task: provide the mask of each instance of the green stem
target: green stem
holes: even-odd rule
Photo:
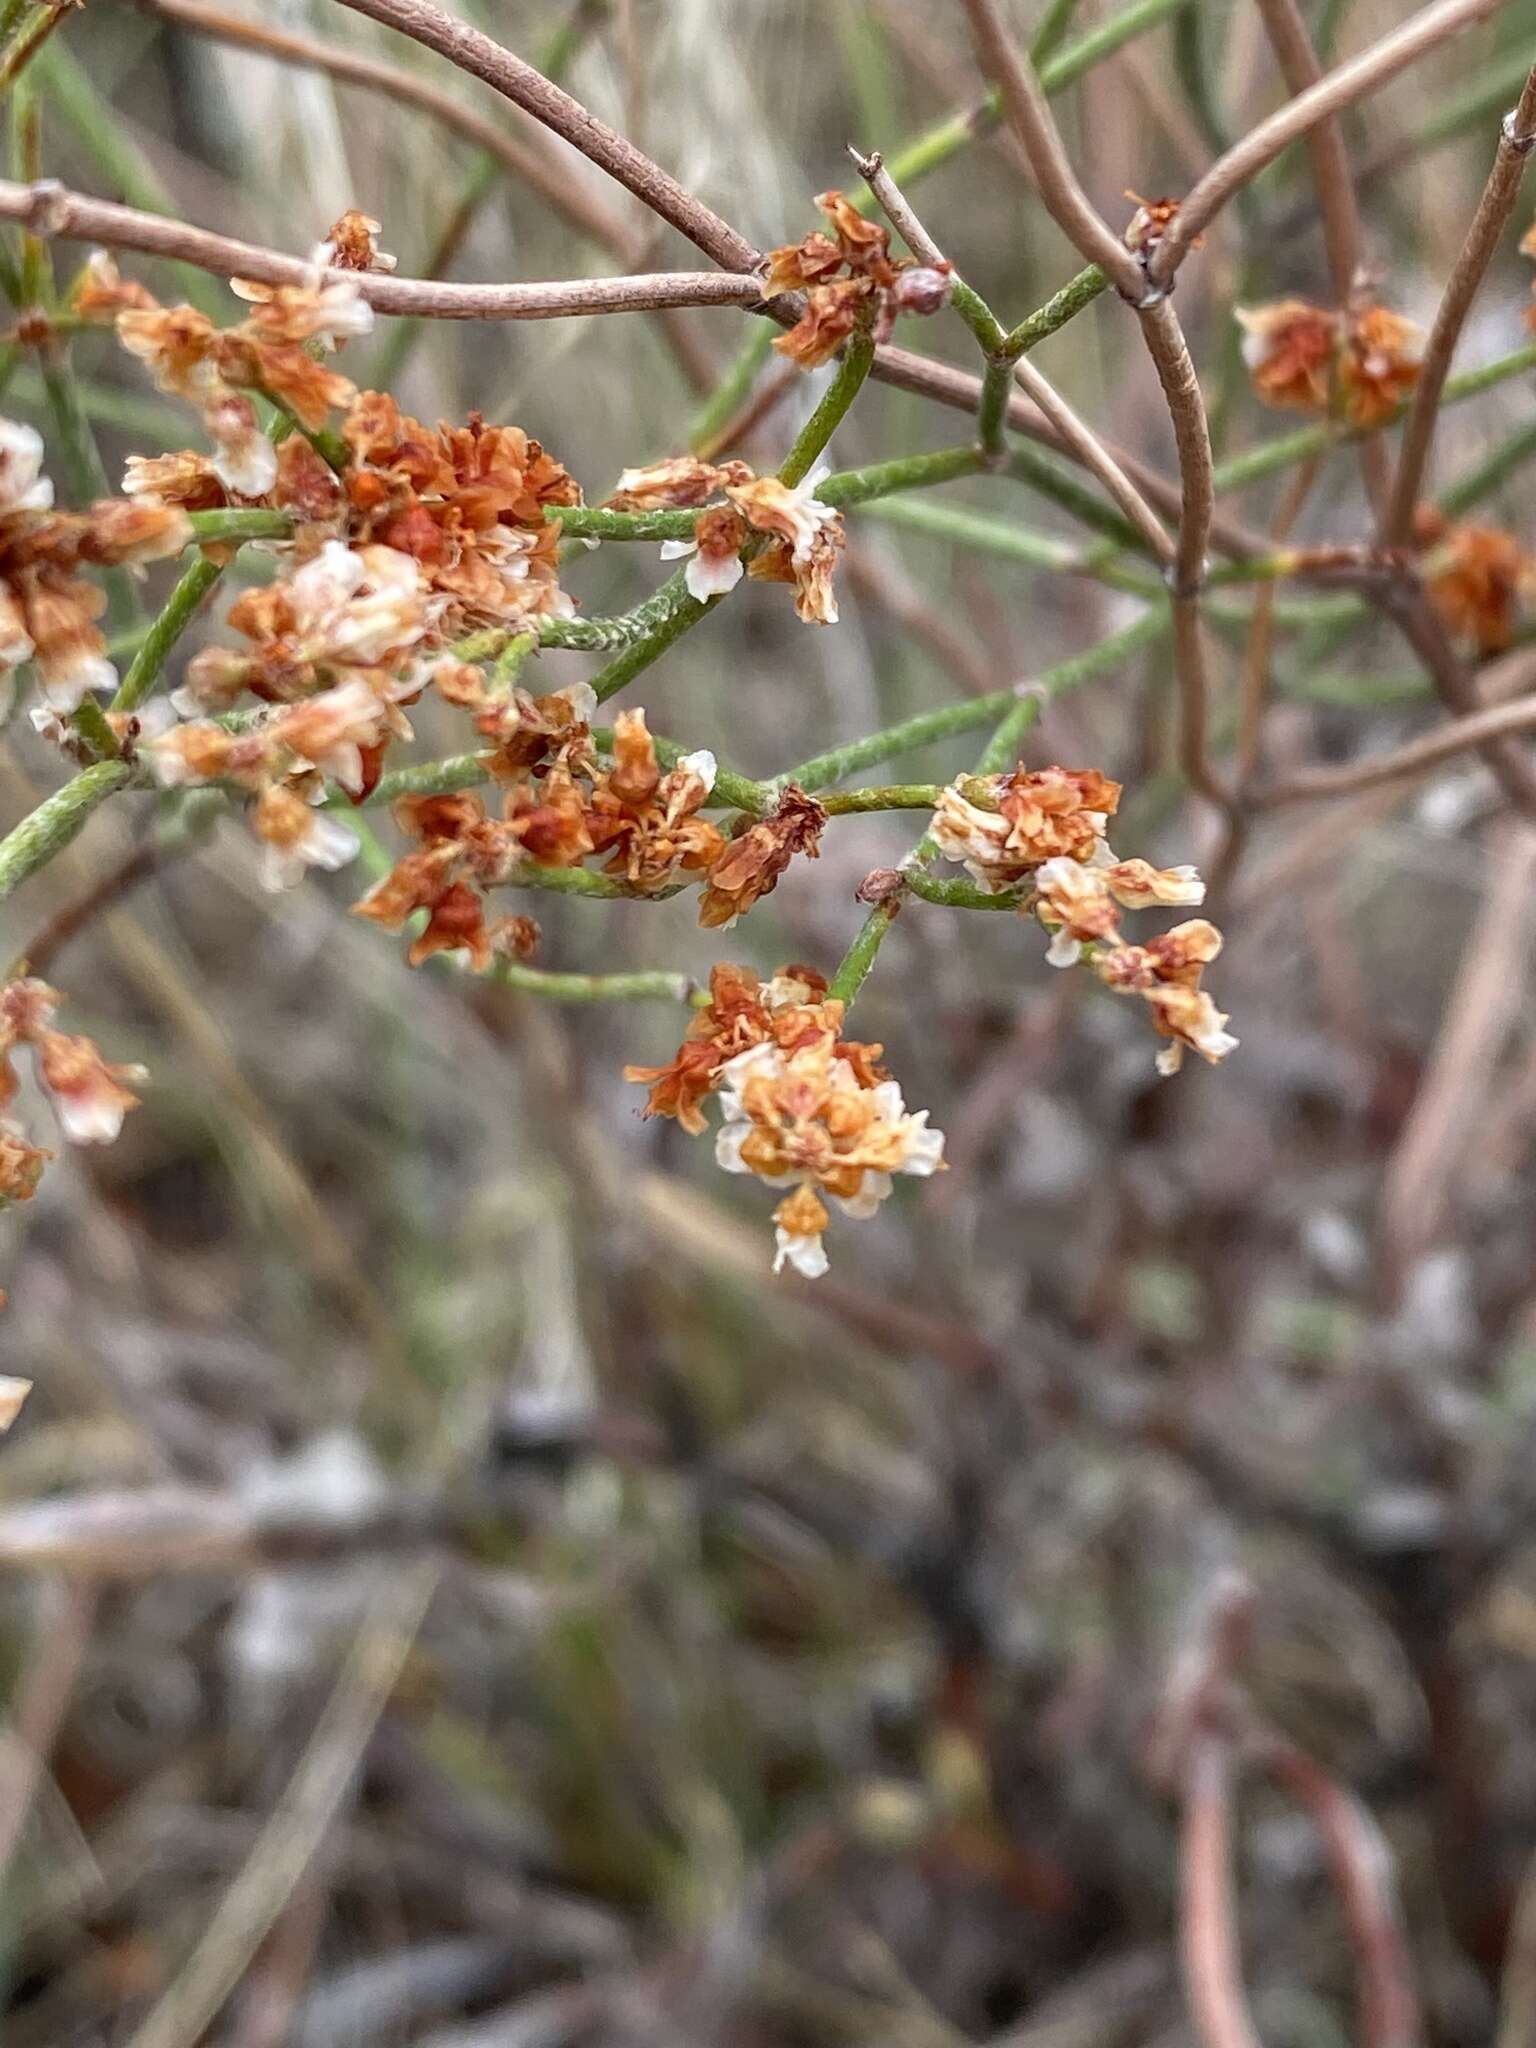
[[[828,996],[843,1003],[849,1010],[873,966],[884,938],[899,910],[899,898],[891,896],[873,907],[844,955],[830,982]]]
[[[256,508],[221,508],[190,512],[188,522],[194,539],[199,542],[240,542],[265,539],[285,539],[292,535],[292,519],[282,511]]]
[[[776,785],[791,781],[813,791],[854,772],[943,740],[991,725],[1020,701],[1021,692],[1011,688],[916,716],[813,758],[775,778]],[[1045,670],[1027,690],[1028,700],[1042,697],[1054,700],[1162,638],[1171,629],[1167,612],[1150,612],[1106,640]]]
[[[978,441],[983,454],[992,462],[1000,462],[1007,456],[1007,418],[1009,402],[1012,395],[1014,358],[1008,356],[988,358],[984,368],[977,418]]]
[[[26,816],[0,843],[0,899],[6,896],[48,862],[75,838],[97,806],[132,779],[133,769],[121,760],[104,760],[85,769]]]
[[[695,986],[687,975],[662,971],[646,971],[600,975],[555,972],[509,962],[497,962],[488,978],[518,990],[556,1001],[578,1003],[612,1001],[661,1000],[688,1002]]]
[[[944,907],[993,911],[1016,911],[1027,898],[1027,892],[1019,890],[989,892],[973,882],[934,877],[919,867],[913,867],[904,874],[909,891],[924,901]]]
[[[941,785],[927,783],[870,787],[829,793],[819,800],[829,815],[854,814],[887,811],[932,809],[939,795]]]
[[[1097,266],[1092,265],[1080,272],[1043,305],[1020,322],[1002,338],[1001,350],[1016,360],[1072,320],[1108,288],[1109,279]]]
[[[154,688],[172,650],[223,573],[221,565],[200,553],[182,574],[162,609],[147,631],[110,706],[115,713],[134,712]]]
[[[835,375],[777,472],[784,485],[797,486],[807,477],[850,408],[867,377],[874,358],[875,345],[868,332],[853,335],[845,347]]]

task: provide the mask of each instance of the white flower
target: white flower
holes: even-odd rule
[[[8,1431],[17,1418],[34,1384],[30,1380],[0,1373],[0,1433]]]
[[[262,887],[277,894],[298,884],[309,866],[335,872],[348,864],[357,856],[360,843],[356,834],[350,827],[316,810],[306,832],[284,847],[264,842],[259,873]]]
[[[105,656],[83,650],[39,666],[39,684],[48,706],[56,712],[67,715],[76,711],[89,694],[114,690],[118,679],[114,666]]]
[[[736,552],[708,553],[700,550],[695,540],[665,540],[660,546],[660,558],[665,561],[689,558],[684,579],[690,594],[700,603],[705,603],[734,589],[745,573],[745,566]]]
[[[807,1234],[791,1232],[782,1225],[775,1225],[776,1247],[772,1270],[776,1274],[781,1272],[787,1263],[799,1274],[809,1279],[819,1278],[828,1271],[829,1260],[820,1234]]]
[[[41,472],[45,444],[34,427],[0,417],[0,514],[50,509],[54,501],[53,485]]]

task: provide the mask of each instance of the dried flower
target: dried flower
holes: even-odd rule
[[[1415,323],[1378,305],[1367,303],[1350,309],[1337,370],[1343,416],[1354,427],[1368,429],[1379,425],[1392,416],[1417,386],[1421,372],[1424,343],[1423,332]]]
[[[104,593],[77,573],[84,566],[132,566],[179,552],[191,537],[185,514],[175,507],[106,499],[82,513],[54,512],[52,485],[41,473],[43,445],[34,429],[0,419],[0,671],[34,658],[47,707],[63,715],[75,711],[89,692],[111,688],[117,679],[96,621],[106,606]]]
[[[1046,860],[1062,856],[1089,865],[1103,864],[1109,858],[1103,841],[1108,817],[1117,809],[1122,787],[1093,770],[1070,771],[1058,766],[1030,771],[1021,766],[1007,776],[962,778],[942,792],[934,815],[933,835],[944,857],[963,863],[984,888],[999,890],[1018,885]]]
[[[61,999],[54,990],[37,979],[20,979],[0,987],[0,1108],[12,1101],[18,1084],[10,1061],[15,1048],[25,1044],[32,1053],[37,1079],[51,1100],[65,1138],[73,1144],[104,1144],[118,1137],[125,1114],[139,1102],[127,1084],[139,1084],[147,1077],[141,1066],[107,1064],[91,1039],[54,1030],[51,1019]],[[31,1146],[9,1126],[0,1140],[0,1191],[10,1200],[29,1198],[48,1155]]]
[[[792,783],[783,788],[773,814],[754,823],[724,845],[709,871],[707,885],[700,902],[699,923],[706,928],[728,928],[763,896],[770,893],[796,853],[817,858],[819,838],[828,814],[817,800]]]
[[[1521,598],[1532,581],[1533,562],[1513,535],[1502,529],[1472,524],[1450,524],[1434,507],[1419,506],[1414,523],[1414,542],[1429,554],[1425,565],[1428,596],[1451,630],[1468,637],[1481,655],[1503,652],[1512,642]]]
[[[799,242],[769,252],[765,284],[770,293],[803,289],[807,308],[794,328],[774,341],[774,348],[807,369],[828,361],[860,325],[868,328],[876,342],[887,339],[899,313],[934,314],[947,302],[953,280],[948,267],[918,265],[910,258],[892,258],[888,229],[865,218],[841,191],[827,191],[816,199],[833,232],[831,237],[817,229]]]
[[[929,1175],[942,1164],[943,1136],[927,1129],[927,1113],[908,1114],[899,1088],[878,1065],[881,1047],[842,1039],[843,1004],[826,998],[822,977],[800,968],[786,968],[766,984],[746,970],[721,963],[712,971],[710,1004],[696,1016],[678,1053],[664,1068],[627,1067],[624,1078],[650,1087],[646,1114],[672,1115],[694,1135],[706,1129],[701,1103],[718,1093],[724,1118],[716,1140],[716,1160],[727,1172],[750,1173],[789,1191],[775,1213],[777,1272],[787,1263],[809,1278],[825,1272],[827,1263],[821,1237],[828,1220],[825,1196],[854,1216],[870,1216],[891,1191],[893,1174]]]
[[[364,392],[353,405],[342,428],[353,458],[345,479],[353,534],[412,556],[429,588],[446,601],[441,630],[451,636],[474,626],[512,625],[541,616],[568,616],[574,608],[558,583],[559,524],[545,519],[545,509],[580,503],[580,491],[566,470],[535,441],[514,426],[487,426],[477,413],[463,427],[428,428],[401,412],[387,394]]]
[[[318,269],[333,268],[364,272],[390,273],[397,268],[397,258],[381,251],[378,245],[381,223],[356,209],[347,209],[331,227],[326,237],[312,252],[311,260]]]
[[[728,504],[703,510],[695,522],[693,539],[663,541],[660,552],[662,560],[689,558],[684,580],[691,595],[702,604],[735,588],[745,572],[741,552],[747,537],[746,525],[739,512]]]
[[[754,472],[746,462],[734,459],[718,465],[687,455],[664,459],[642,467],[623,470],[617,489],[605,503],[608,509],[626,512],[661,509],[694,509],[720,495],[729,486],[751,482]]]
[[[1325,412],[1330,405],[1341,332],[1340,315],[1299,299],[1288,299],[1253,308],[1236,308],[1235,317],[1245,331],[1242,352],[1258,395],[1271,406],[1310,412]]]
[[[1108,819],[1117,810],[1122,786],[1096,771],[1028,770],[1021,765],[1009,775],[962,779],[940,793],[931,834],[944,857],[963,863],[989,891],[1031,885],[1020,906],[1050,934],[1047,962],[1065,969],[1084,962],[1108,989],[1147,1001],[1156,1031],[1171,1042],[1157,1057],[1159,1073],[1177,1072],[1186,1045],[1214,1063],[1238,1044],[1225,1030],[1227,1019],[1198,987],[1203,969],[1220,951],[1221,935],[1207,920],[1191,920],[1136,946],[1121,931],[1120,910],[1201,903],[1206,891],[1196,868],[1186,864],[1160,869],[1142,858],[1117,859],[1105,837]]]
[[[757,478],[751,484],[729,487],[727,495],[753,529],[769,536],[769,544],[752,561],[749,572],[754,577],[792,583],[796,591],[796,614],[807,623],[836,624],[838,615],[832,581],[838,553],[846,543],[842,513],[818,500],[815,492],[829,472],[825,465],[812,471],[798,486],[788,486],[776,477]]]

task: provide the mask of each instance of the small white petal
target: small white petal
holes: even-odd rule
[[[678,770],[696,778],[702,782],[707,794],[713,790],[717,774],[717,761],[711,750],[702,749],[680,757],[676,765]]]
[[[30,1380],[9,1375],[0,1375],[0,1433],[7,1432],[16,1420],[33,1386]]]
[[[658,557],[664,562],[677,560],[693,555],[697,552],[697,543],[694,539],[674,538],[661,541]]]
[[[1081,956],[1082,948],[1080,942],[1069,935],[1063,928],[1055,933],[1046,954],[1047,963],[1058,968],[1069,968],[1077,964]]]
[[[715,1150],[716,1164],[729,1173],[745,1173],[751,1170],[742,1160],[740,1148],[753,1127],[746,1121],[731,1121],[723,1125],[717,1133]]]
[[[786,1263],[804,1277],[814,1279],[826,1273],[829,1263],[820,1235],[795,1234],[787,1231],[781,1226],[776,1226],[776,1250],[773,1266],[774,1273],[781,1272]]]
[[[744,574],[744,566],[737,556],[695,553],[685,573],[685,582],[690,593],[697,601],[702,603],[733,590]]]

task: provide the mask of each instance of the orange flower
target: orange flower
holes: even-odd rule
[[[117,679],[96,621],[105,607],[104,592],[75,574],[82,566],[133,565],[180,552],[191,536],[184,513],[174,507],[108,499],[79,514],[52,512],[52,485],[41,473],[43,444],[33,428],[0,419],[0,673],[34,658],[47,707],[60,714],[74,711],[91,691],[112,687]]]
[[[1325,412],[1330,404],[1341,331],[1340,315],[1299,299],[1288,299],[1257,307],[1236,309],[1236,318],[1245,331],[1242,351],[1259,397],[1272,406],[1304,411]]]
[[[827,362],[862,324],[878,342],[887,339],[899,312],[931,314],[946,304],[953,281],[948,269],[916,265],[911,258],[892,259],[888,229],[865,218],[841,191],[821,193],[816,201],[833,232],[831,237],[817,229],[798,243],[769,252],[765,282],[769,294],[793,290],[806,292],[806,309],[795,326],[772,345],[805,369]]]
[[[1448,524],[1433,507],[1421,506],[1416,516],[1414,539],[1431,554],[1426,565],[1428,593],[1435,607],[1452,631],[1465,635],[1483,656],[1500,652],[1511,644],[1521,598],[1532,577],[1532,562],[1513,535],[1504,530],[1472,524]]]
[[[330,228],[325,238],[314,250],[312,260],[317,267],[369,272],[393,272],[398,265],[395,256],[381,252],[378,245],[381,223],[356,209],[347,209]]]
[[[545,508],[579,503],[580,491],[568,473],[533,440],[516,427],[488,427],[476,413],[463,428],[429,428],[402,413],[388,395],[365,391],[352,406],[342,430],[354,457],[346,478],[353,532],[413,556],[429,586],[450,601],[444,632],[454,634],[469,626],[506,624],[543,615],[568,616],[574,607],[558,585],[559,527],[545,520]]]
[[[50,1021],[61,999],[53,989],[37,979],[19,979],[0,987],[0,1106],[13,1099],[17,1083],[9,1061],[13,1050],[24,1043],[32,1052],[37,1079],[50,1098],[66,1139],[75,1144],[108,1143],[119,1135],[124,1115],[139,1103],[126,1084],[143,1082],[146,1070],[136,1065],[108,1065],[91,1039],[56,1031]],[[26,1199],[32,1192],[47,1156],[10,1129],[0,1143],[1,1192],[10,1199]]]
[[[777,886],[778,879],[796,854],[817,858],[819,837],[828,815],[819,802],[792,783],[784,788],[773,813],[726,842],[709,871],[707,886],[700,902],[699,923],[706,928],[726,928]]]
[[[690,509],[701,506],[729,486],[750,482],[754,472],[746,462],[734,459],[718,465],[684,454],[641,467],[622,471],[617,489],[605,503],[610,510],[635,511],[669,508]]]
[[[944,857],[961,862],[988,889],[1003,889],[1020,883],[1046,860],[1062,857],[1085,863],[1097,863],[1108,817],[1117,809],[1122,787],[1095,771],[1069,771],[1058,766],[1032,771],[1020,766],[1008,776],[962,778],[941,793],[932,832]]]
[[[771,541],[752,561],[749,572],[754,577],[792,583],[796,590],[796,613],[806,623],[833,624],[838,618],[832,579],[838,554],[846,542],[841,512],[821,502],[815,492],[828,473],[826,466],[814,470],[797,486],[788,486],[776,477],[762,477],[746,485],[729,487],[727,495],[751,526]]]
[[[716,1141],[716,1161],[729,1172],[755,1174],[771,1185],[791,1190],[775,1211],[775,1272],[788,1263],[808,1278],[824,1273],[828,1262],[820,1239],[828,1221],[827,1196],[853,1216],[868,1217],[890,1193],[894,1173],[929,1175],[942,1165],[943,1136],[928,1130],[926,1113],[909,1114],[898,1087],[878,1064],[881,1047],[842,1039],[843,1004],[825,997],[825,981],[807,969],[786,968],[764,985],[748,970],[720,964],[711,973],[711,1003],[696,1015],[675,1058],[664,1067],[626,1067],[625,1079],[650,1086],[646,1115],[672,1115],[693,1135],[707,1128],[701,1104],[718,1092],[725,1118]]]
[[[1337,370],[1344,418],[1353,426],[1369,429],[1390,418],[1416,387],[1421,373],[1424,337],[1416,324],[1378,305],[1368,304],[1351,310]]]

